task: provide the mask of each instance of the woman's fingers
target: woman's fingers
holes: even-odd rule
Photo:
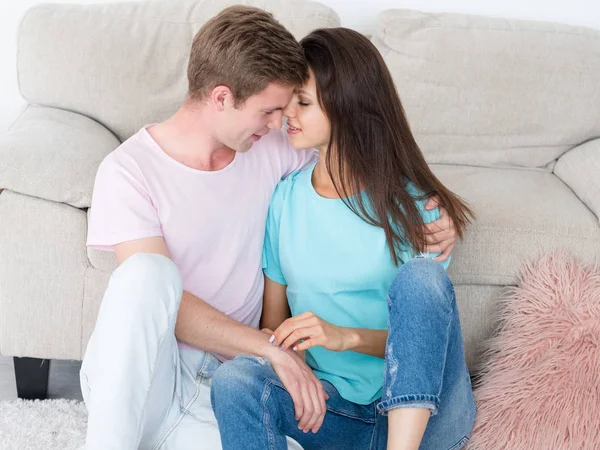
[[[286,350],[289,348],[297,347],[299,345],[299,341],[302,340],[312,339],[314,340],[321,337],[320,328],[318,327],[310,327],[308,328],[301,328],[296,330],[289,335],[282,343],[282,350]]]
[[[283,342],[287,340],[292,333],[300,329],[304,328],[308,328],[316,324],[316,319],[310,318],[304,318],[297,320],[293,320],[297,318],[292,318],[285,321],[275,330],[272,336],[272,344],[280,346]]]
[[[307,339],[302,342],[297,343],[296,345],[292,347],[294,351],[304,351],[308,349],[323,344],[317,343],[315,339]]]

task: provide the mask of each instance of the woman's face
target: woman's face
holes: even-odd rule
[[[311,70],[310,77],[306,84],[300,88],[296,89],[290,102],[283,111],[283,115],[287,117],[287,132],[293,147],[297,149],[302,149],[315,148],[321,151],[325,151],[328,147],[330,136],[330,122],[324,111],[321,108],[318,101],[315,78]]]

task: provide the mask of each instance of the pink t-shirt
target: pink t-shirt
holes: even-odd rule
[[[163,236],[173,261],[182,273],[183,289],[198,297],[235,320],[254,327],[258,327],[262,306],[263,285],[262,262],[262,251],[268,207],[276,185],[284,177],[311,164],[318,157],[314,151],[292,149],[283,130],[274,130],[262,138],[246,153],[236,153],[233,161],[220,171],[200,171],[181,164],[166,154],[158,145],[144,127],[105,158],[98,170],[93,195],[87,243],[89,247],[111,251],[117,243],[156,236]]]

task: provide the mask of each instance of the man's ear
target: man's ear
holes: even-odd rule
[[[231,90],[226,86],[221,85],[214,88],[211,93],[211,102],[214,107],[219,111],[223,111],[227,105],[232,103],[233,97]]]

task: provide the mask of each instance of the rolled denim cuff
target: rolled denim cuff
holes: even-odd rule
[[[378,412],[382,415],[386,415],[391,410],[399,408],[427,408],[431,410],[431,415],[433,416],[438,414],[439,397],[437,396],[425,394],[417,394],[415,395],[403,395],[389,398],[378,403],[376,407]]]

